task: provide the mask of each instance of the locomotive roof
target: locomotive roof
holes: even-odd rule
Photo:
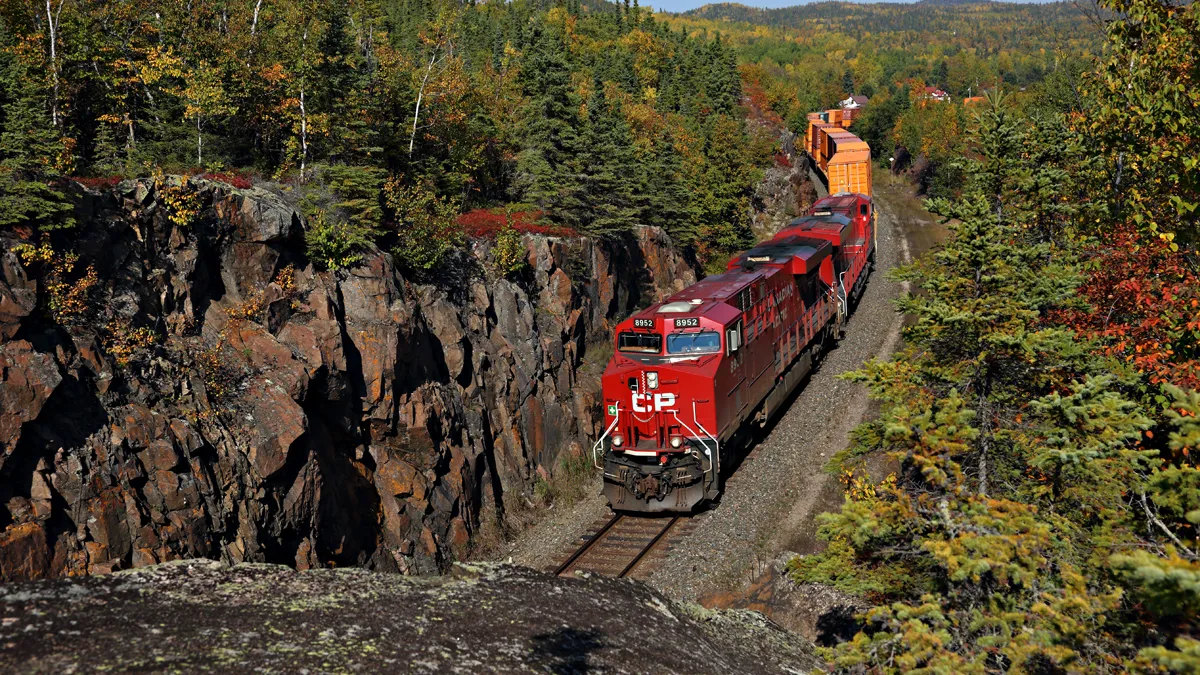
[[[825,258],[830,256],[832,245],[826,240],[794,235],[771,240],[744,252],[736,261],[739,266],[752,269],[758,265],[786,266],[794,259],[803,260],[805,270],[811,271]]]
[[[851,221],[848,217],[839,213],[828,211],[822,211],[818,210],[812,214],[795,218],[789,223],[788,228],[792,228],[800,226],[808,227],[821,226],[828,228],[841,228],[849,225]]]
[[[800,236],[789,236],[782,239],[769,241],[747,251],[731,262],[727,272],[710,276],[633,315],[638,318],[682,312],[694,315],[705,315],[722,322],[733,319],[739,311],[729,304],[741,291],[754,282],[786,270],[794,274],[815,270],[822,260],[832,254],[832,245],[826,240]],[[797,261],[804,263],[798,266]]]
[[[820,210],[810,215],[798,217],[790,222],[788,226],[775,236],[780,239],[790,236],[812,233],[812,236],[818,236],[836,246],[843,246],[849,236],[851,220],[840,213],[826,210]]]
[[[862,198],[856,194],[844,193],[833,195],[819,199],[810,210],[811,214],[816,214],[822,211],[845,211],[853,209]]]
[[[669,297],[664,304],[672,302],[689,301],[696,299],[703,300],[702,304],[696,305],[693,311],[699,312],[713,302],[724,302],[729,299],[735,297],[738,293],[752,282],[766,275],[760,270],[750,272],[740,271],[711,275],[691,286]]]

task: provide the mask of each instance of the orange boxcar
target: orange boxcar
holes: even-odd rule
[[[827,120],[842,119],[841,115],[831,115],[834,111],[823,113],[810,113],[806,132],[807,150],[826,180],[830,194],[847,193],[871,194],[872,169],[869,146],[854,134]]]

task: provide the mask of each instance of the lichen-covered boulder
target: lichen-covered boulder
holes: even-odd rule
[[[718,612],[672,602],[642,583],[596,577],[566,579],[508,566],[455,567],[447,577],[419,578],[349,569],[299,572],[269,564],[228,566],[208,561],[182,561],[101,577],[14,584],[1,588],[0,671],[15,673],[132,671],[147,672],[286,672],[571,673],[805,673],[821,667],[808,642],[747,611]]]

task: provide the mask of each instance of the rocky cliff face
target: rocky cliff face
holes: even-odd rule
[[[757,185],[752,201],[753,210],[751,228],[757,240],[767,239],[785,227],[794,218],[807,210],[816,200],[823,187],[813,183],[809,157],[796,147],[797,140],[802,147],[805,137],[798,136],[785,128],[779,131],[779,151],[773,163],[764,172],[762,181]]]
[[[527,495],[538,476],[554,472],[563,453],[580,453],[598,430],[597,374],[607,358],[610,327],[617,319],[690,283],[695,277],[663,233],[647,227],[619,243],[527,237],[529,272],[516,282],[487,273],[488,245],[479,242],[457,262],[463,272],[442,285],[415,284],[398,272],[389,255],[378,253],[342,273],[318,272],[304,258],[303,221],[278,191],[195,180],[188,185],[142,181],[103,191],[77,190],[79,227],[56,235],[56,248],[79,253],[72,272],[56,261],[19,255],[15,238],[0,240],[0,499],[0,573],[5,580],[97,572],[190,557],[291,564],[300,568],[354,565],[406,572],[430,572],[464,553],[483,513],[503,514]]]

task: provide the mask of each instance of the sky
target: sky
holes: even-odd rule
[[[713,4],[714,0],[646,0],[642,5],[652,6],[656,10],[663,10],[671,12],[681,12],[700,7],[707,4]],[[739,0],[738,4],[754,7],[767,8],[776,8],[794,6],[808,3],[801,0]],[[914,0],[848,0],[854,2],[901,2]],[[1007,0],[1015,2],[1025,2],[1031,0]]]

